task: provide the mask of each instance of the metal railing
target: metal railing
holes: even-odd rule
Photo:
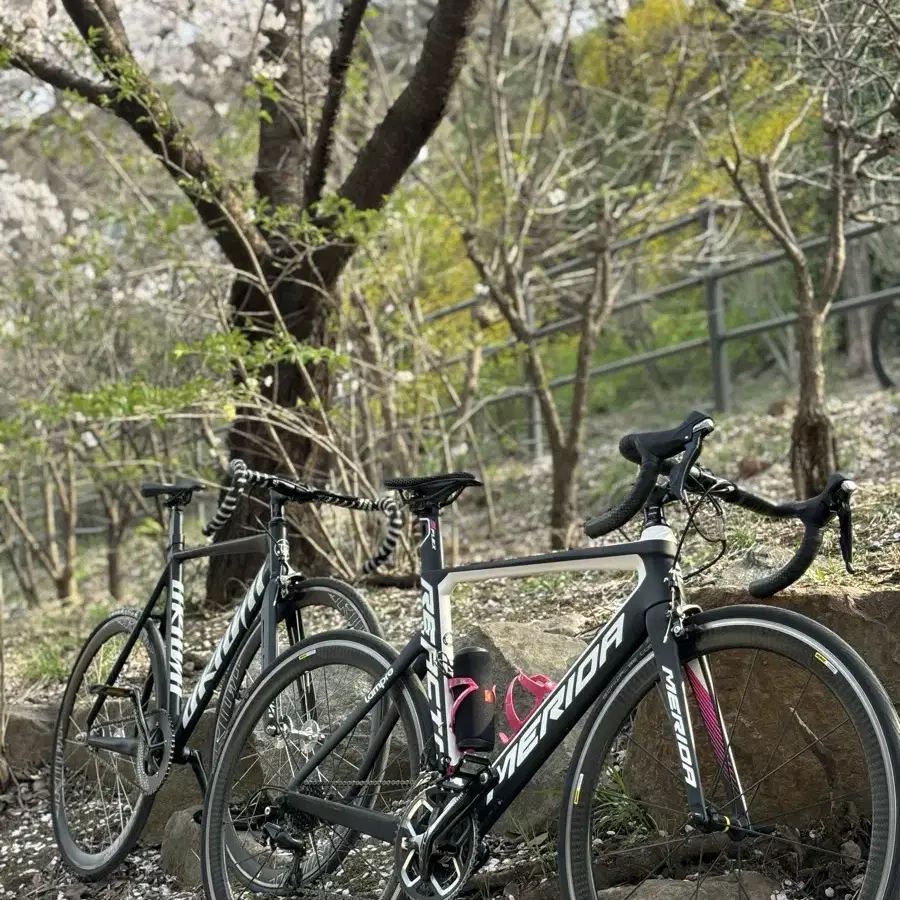
[[[659,301],[687,290],[703,287],[705,291],[707,335],[643,352],[590,368],[590,379],[708,347],[710,351],[710,369],[716,411],[727,412],[732,408],[732,390],[728,343],[792,326],[799,320],[795,312],[727,329],[724,279],[785,261],[788,255],[781,249],[754,255],[748,258],[725,262],[711,259],[703,270],[654,289],[630,295],[616,302],[611,311],[613,315],[638,306]],[[543,428],[534,390],[529,384],[521,384],[477,401],[478,409],[520,398],[529,399],[529,429],[532,448],[537,455],[541,452]],[[714,228],[716,206],[710,203],[644,234],[615,243],[614,250],[620,250],[701,222],[708,230]],[[900,285],[858,297],[847,298],[831,303],[828,315],[832,316],[900,297]],[[535,329],[532,336],[538,341],[579,327],[583,321],[580,315],[568,315]],[[422,318],[430,323],[489,301],[480,295],[431,312]],[[589,260],[578,258],[549,268],[542,274],[550,278],[574,272],[590,264]],[[881,224],[869,223],[852,226],[845,231],[847,240],[859,239],[880,230]],[[482,348],[483,359],[513,348],[519,343],[513,336]],[[827,246],[829,236],[817,236],[799,243],[804,252]],[[469,354],[461,353],[441,360],[437,367],[443,369],[463,362]],[[556,389],[575,383],[575,374],[560,376],[550,381],[550,387]],[[455,407],[441,409],[441,415],[453,415]]]

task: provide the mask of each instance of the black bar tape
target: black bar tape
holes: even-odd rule
[[[241,459],[233,459],[230,465],[232,483],[219,505],[211,521],[201,530],[206,537],[211,537],[224,526],[233,514],[242,495],[250,479],[250,471]]]
[[[393,555],[401,534],[404,519],[401,506],[391,498],[383,498],[376,503],[376,507],[387,514],[388,520],[387,533],[380,546],[372,556],[363,566],[361,571],[363,575],[371,573],[386,562]]]
[[[824,528],[816,525],[810,525],[806,528],[803,540],[798,550],[789,562],[778,571],[752,582],[749,587],[750,594],[756,598],[766,598],[791,585],[803,575],[812,563],[820,550],[823,538]]]
[[[639,474],[628,496],[614,507],[598,516],[587,521],[583,526],[587,537],[594,538],[611,533],[627,524],[641,509],[649,498],[662,467],[662,460],[649,455],[641,464]]]

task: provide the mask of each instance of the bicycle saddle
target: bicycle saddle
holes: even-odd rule
[[[466,487],[475,486],[479,487],[483,484],[469,472],[457,472],[430,476],[385,478],[383,483],[386,488],[399,490],[405,503],[414,510],[420,510],[430,506],[444,507],[455,501]]]
[[[179,497],[183,497],[185,502],[190,502],[192,492],[203,490],[204,485],[198,482],[180,479],[174,484],[167,484],[151,482],[142,483],[140,490],[142,496],[148,498],[159,496]]]

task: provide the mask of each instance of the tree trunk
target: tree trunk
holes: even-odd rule
[[[849,312],[846,317],[847,339],[846,369],[850,377],[860,377],[869,375],[873,372],[870,337],[874,307],[868,306]],[[841,295],[846,299],[863,296],[872,292],[872,275],[870,258],[865,241],[848,242],[846,264],[841,286]]]
[[[833,429],[825,407],[825,376],[822,357],[824,318],[813,307],[813,303],[805,304],[801,302],[798,323],[799,367],[799,392],[798,409],[793,423],[791,439],[791,469],[796,498],[803,499],[818,493],[823,489],[830,473],[836,469],[836,447]]]
[[[107,530],[107,572],[108,590],[111,597],[118,603],[122,603],[121,546],[123,531],[118,521],[110,521]]]
[[[580,455],[579,451],[572,448],[553,453],[552,496],[550,520],[551,530],[551,549],[556,550],[566,549],[570,546],[576,507],[575,499],[576,489],[576,471]]]
[[[329,470],[329,456],[318,443],[301,434],[258,421],[254,410],[242,410],[229,433],[228,444],[231,458],[242,458],[251,469],[290,474],[289,460],[295,469],[299,480],[324,484]],[[271,373],[273,380],[267,395],[272,402],[295,413],[309,432],[322,433],[321,419],[329,405],[331,381],[328,365],[307,366],[310,385],[299,368],[291,363],[277,364]],[[288,330],[299,341],[318,347],[331,347],[334,338],[328,334],[323,301],[316,291],[286,280],[276,290],[275,299]],[[235,597],[243,594],[263,561],[263,554],[224,555],[211,558],[207,579],[206,602],[213,606],[225,606]],[[271,320],[271,312],[261,292],[238,281],[232,291],[232,304],[238,310],[235,317],[242,325],[251,320],[256,328],[247,335],[252,338],[266,338],[265,319]],[[217,540],[227,540],[260,531],[260,518],[265,522],[267,509],[245,499],[237,508],[232,518],[217,536]],[[300,569],[307,572],[322,568],[323,563],[311,543],[303,539],[291,541],[292,562]],[[311,516],[303,516],[304,527],[315,538],[318,529]],[[332,282],[323,291],[332,286],[338,275],[334,272]],[[265,503],[269,498],[258,495]]]
[[[68,562],[63,567],[59,576],[54,578],[57,598],[65,603],[73,600],[77,598],[77,588],[73,566]]]

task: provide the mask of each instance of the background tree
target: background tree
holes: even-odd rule
[[[723,59],[720,72],[725,89],[730,150],[721,156],[721,164],[741,200],[786,253],[793,270],[798,318],[799,380],[798,406],[792,429],[791,468],[797,497],[806,497],[819,492],[838,463],[835,435],[826,409],[823,335],[826,316],[839,290],[847,258],[846,227],[851,218],[876,215],[882,202],[872,193],[877,184],[876,166],[895,151],[895,136],[884,128],[894,100],[892,82],[870,65],[879,56],[868,40],[869,17],[863,8],[817,0],[764,22],[756,17],[754,26],[771,40],[794,40],[799,51],[793,56],[775,55],[766,58],[765,80],[778,86],[770,94],[782,112],[784,124],[771,135],[750,134],[746,127],[747,104],[740,110],[734,88],[752,91],[759,74],[747,70],[738,75]],[[821,272],[802,248],[795,221],[803,214],[797,203],[800,187],[807,188],[806,202],[821,204],[827,224],[828,243]],[[860,184],[871,180],[866,191]]]
[[[129,127],[182,189],[236,275],[231,296],[234,321],[254,340],[280,329],[299,342],[328,347],[328,317],[333,287],[356,245],[360,215],[380,208],[439,123],[462,64],[464,45],[479,5],[477,0],[440,0],[422,37],[418,60],[405,87],[399,92],[333,193],[325,193],[351,58],[369,5],[367,0],[346,0],[326,71],[312,46],[308,4],[265,3],[259,11],[259,145],[252,183],[231,176],[194,135],[133,48],[121,14],[113,0],[65,0],[63,7],[83,43],[72,48],[75,61],[33,50],[47,14],[35,3],[31,17],[5,22],[4,61],[59,90],[69,92],[116,116]],[[327,461],[314,443],[291,443],[252,419],[240,421],[232,430],[230,449],[254,467],[267,468],[287,455],[309,477],[327,470]],[[291,362],[276,365],[265,381],[277,405],[327,404],[330,392],[329,366],[299,367]],[[231,577],[242,578],[258,561],[223,556],[210,568],[209,594],[222,597]],[[312,112],[316,93],[322,98],[318,116]],[[236,516],[231,531],[242,528],[246,521]],[[93,72],[86,74],[86,54],[90,54]]]

